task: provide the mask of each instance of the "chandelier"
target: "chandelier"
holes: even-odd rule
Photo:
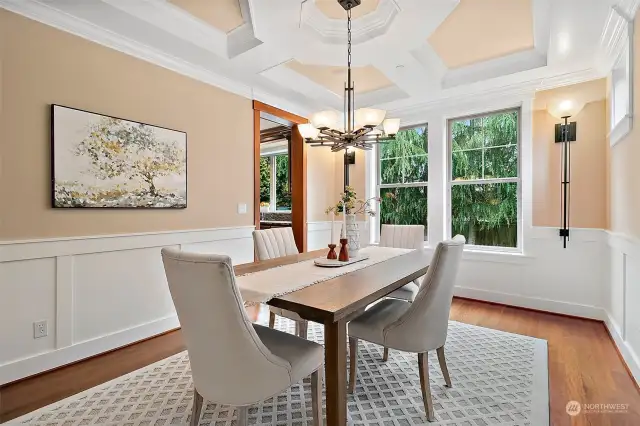
[[[329,146],[333,152],[355,148],[370,150],[374,144],[394,140],[400,126],[400,119],[385,119],[386,111],[378,109],[368,108],[355,109],[355,102],[354,83],[352,79],[351,61],[352,57],[351,9],[360,4],[362,0],[338,0],[338,3],[347,11],[347,79],[344,90],[344,111],[342,127],[339,123],[339,117],[337,112],[332,110],[323,111],[313,114],[309,124],[303,124],[298,127],[301,135],[311,146]],[[378,128],[382,125],[382,129]]]

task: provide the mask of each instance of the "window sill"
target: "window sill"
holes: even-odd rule
[[[518,251],[501,251],[468,247],[463,250],[463,261],[480,262],[504,263],[515,264],[525,264],[530,262],[534,258]],[[425,242],[424,249],[430,251],[434,251],[435,247]],[[376,242],[377,243],[371,243],[372,246],[377,246],[380,244]]]

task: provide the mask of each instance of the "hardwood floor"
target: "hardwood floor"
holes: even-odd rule
[[[556,426],[640,426],[640,393],[621,360],[603,324],[598,322],[455,298],[450,319],[471,324],[546,339],[549,346],[551,425]],[[181,332],[175,331],[70,366],[4,386],[0,390],[0,422],[6,422],[33,410],[87,389],[184,350]],[[577,401],[583,404],[629,404],[626,413],[611,414],[603,413],[583,413],[571,418],[566,412],[566,404],[570,401]],[[268,315],[268,310],[264,309],[250,312],[251,317]]]

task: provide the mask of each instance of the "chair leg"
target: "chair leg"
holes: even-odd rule
[[[353,393],[355,389],[356,375],[357,364],[358,344],[358,338],[353,337],[349,337],[349,345],[350,363],[349,374],[348,393]]]
[[[275,313],[271,312],[270,311],[269,320],[269,328],[273,329],[275,325],[275,321],[276,317]]]
[[[452,384],[447,365],[446,363],[444,346],[441,347],[437,349],[437,354],[441,370],[447,387],[452,387]]]
[[[202,408],[203,404],[203,398],[194,387],[194,392],[192,408],[192,412],[190,424],[192,426],[197,426],[199,423]]]
[[[385,347],[384,346],[384,350],[382,360],[384,362],[388,361],[389,352],[389,348]]]
[[[312,405],[313,421],[313,426],[319,426],[323,425],[322,398],[322,380],[324,366],[322,364],[319,369],[312,373],[311,378]]]
[[[307,339],[308,321],[304,320],[305,321],[297,321],[296,324],[296,334],[297,336],[302,338]]]
[[[248,422],[247,423],[248,417],[248,406],[245,406],[241,407],[236,407],[237,417],[237,425],[240,426],[246,426]]]
[[[435,421],[435,417],[430,387],[429,378],[428,353],[419,353],[418,356],[419,373],[423,400],[428,421],[433,422]]]

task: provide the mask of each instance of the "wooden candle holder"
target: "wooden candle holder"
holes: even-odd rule
[[[349,261],[348,244],[348,240],[345,238],[341,238],[340,241],[341,245],[340,252],[338,258],[339,261],[343,261],[344,262]]]
[[[327,257],[327,259],[332,260],[336,260],[338,257],[336,253],[335,248],[337,247],[336,244],[329,244],[328,247],[329,247],[329,251]]]

